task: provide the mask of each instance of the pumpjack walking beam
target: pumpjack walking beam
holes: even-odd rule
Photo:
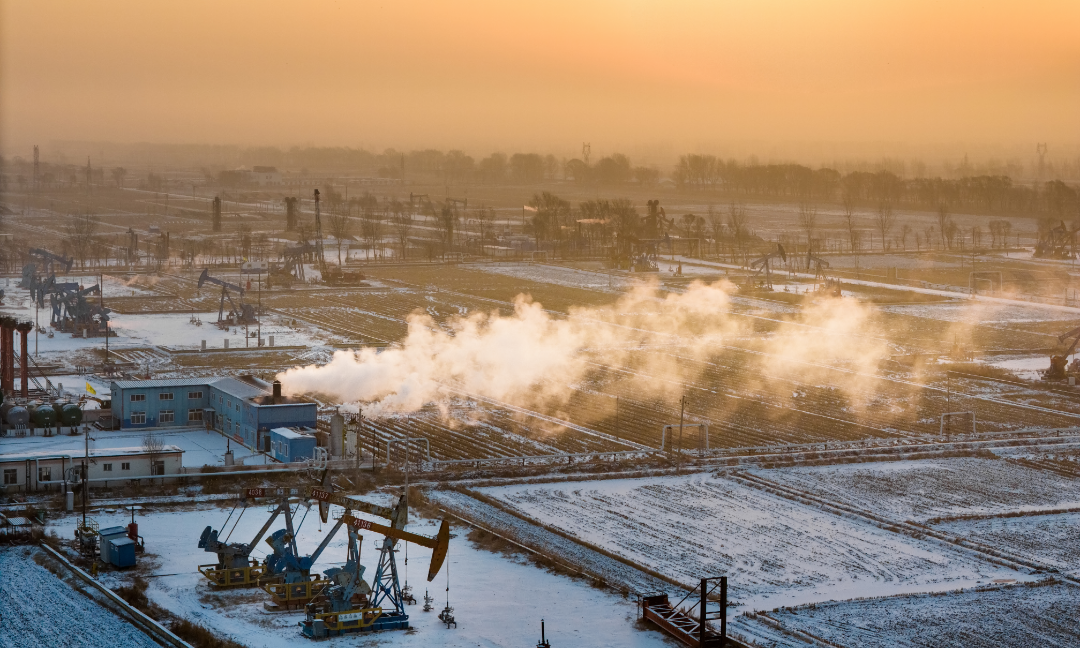
[[[290,548],[295,555],[296,549],[290,498],[300,495],[299,491],[292,489],[247,488],[240,494],[246,509],[249,500],[258,500],[268,498],[278,498],[278,503],[271,515],[249,543],[229,543],[218,539],[219,532],[207,526],[202,533],[198,546],[208,552],[217,554],[218,560],[217,564],[201,565],[197,568],[215,587],[251,587],[259,585],[260,579],[265,576],[265,565],[251,564],[250,554],[259,542],[266,534],[278,516],[284,514]]]

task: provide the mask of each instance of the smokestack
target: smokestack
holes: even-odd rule
[[[5,349],[3,373],[4,383],[3,387],[5,392],[9,394],[14,393],[14,358],[15,348],[14,339],[15,327],[16,321],[12,318],[6,317],[3,323],[3,334]]]
[[[282,386],[280,380],[275,380],[272,385],[273,391],[273,404],[280,404],[282,397]]]
[[[10,393],[8,389],[7,378],[7,368],[9,348],[12,339],[9,333],[9,326],[10,318],[5,317],[0,320],[0,391],[4,391],[5,395]]]
[[[28,398],[29,361],[28,350],[28,334],[33,328],[33,324],[27,321],[18,324],[17,329],[21,335],[21,394],[23,398]]]

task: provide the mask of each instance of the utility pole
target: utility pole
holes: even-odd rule
[[[620,423],[619,414],[620,416],[619,407],[619,396],[616,396],[616,419],[615,432],[616,440],[619,440],[620,436]]]
[[[682,441],[683,433],[684,412],[687,399],[685,395],[683,395],[680,401],[680,412],[679,435],[678,453],[676,459],[676,473],[678,474],[681,468]]]
[[[947,401],[946,424],[946,441],[949,438],[951,430],[951,418],[950,414],[952,410],[951,405],[951,373],[947,372]]]

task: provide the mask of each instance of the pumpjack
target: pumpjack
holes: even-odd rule
[[[86,296],[93,294],[100,294],[100,287],[96,285],[83,289],[76,284],[64,284],[55,284],[55,289],[50,295],[50,303],[52,310],[51,326],[61,331],[70,332],[76,336],[95,337],[106,334],[110,310],[97,303],[90,302]],[[68,287],[74,285],[74,290]]]
[[[330,581],[311,574],[312,567],[339,530],[345,525],[340,518],[314,552],[306,557],[297,555],[294,544],[290,544],[292,537],[287,530],[283,529],[272,534],[266,541],[273,548],[273,554],[266,559],[272,570],[281,575],[280,582],[263,584],[263,589],[272,596],[272,601],[263,604],[265,609],[273,612],[297,609],[311,601]],[[323,489],[334,489],[329,470],[324,470],[320,482]],[[319,501],[321,516],[325,521],[329,504]],[[346,504],[346,514],[350,511]]]
[[[1040,237],[1035,247],[1033,258],[1072,259],[1076,257],[1076,234],[1080,229],[1080,224],[1070,230],[1062,220],[1058,225],[1050,229]]]
[[[445,560],[449,543],[449,523],[444,519],[435,538],[404,531],[408,515],[406,495],[402,495],[394,507],[385,507],[316,488],[311,491],[311,498],[320,501],[320,513],[325,521],[326,509],[321,504],[337,504],[353,511],[365,513],[389,520],[389,525],[380,524],[345,513],[341,519],[351,532],[369,530],[384,536],[378,566],[369,592],[357,603],[344,595],[350,593],[348,589],[336,590],[331,586],[307,605],[305,621],[300,622],[302,635],[311,638],[321,638],[355,632],[390,629],[404,629],[409,627],[409,617],[405,609],[405,596],[400,585],[395,555],[395,545],[399,540],[413,543],[432,549],[432,556],[428,574],[429,583],[438,574]],[[328,572],[330,578],[336,577]]]
[[[18,287],[30,290],[32,299],[38,302],[39,307],[44,307],[44,295],[48,293],[51,287],[57,285],[55,275],[56,271],[70,272],[73,265],[74,259],[65,257],[40,248],[31,248],[28,253],[34,260],[23,266],[21,280]],[[77,286],[77,284],[58,284],[66,286]]]
[[[771,261],[778,258],[785,262],[787,261],[786,253],[782,245],[777,242],[776,249],[750,262],[749,267],[756,270],[755,274],[748,278],[748,286],[752,289],[759,288],[772,291],[773,287],[771,276]],[[764,282],[757,281],[757,276],[761,274],[764,270]]]
[[[1080,373],[1080,361],[1074,360],[1071,367],[1068,364],[1068,358],[1074,351],[1080,341],[1080,326],[1070,331],[1065,333],[1058,337],[1059,343],[1064,343],[1068,340],[1072,339],[1072,342],[1063,354],[1051,356],[1049,369],[1043,374],[1043,380],[1061,380],[1067,378],[1070,373],[1075,374]]]
[[[233,298],[230,289],[242,299],[244,292],[244,287],[208,275],[208,269],[204,269],[198,280],[198,288],[201,289],[205,283],[209,283],[221,286],[222,290],[219,308],[219,315],[217,323],[218,328],[224,330],[232,326],[257,323],[254,306],[242,302],[238,304]],[[224,312],[224,305],[227,298],[232,308],[226,318]]]
[[[248,502],[274,498],[277,502],[268,519],[250,543],[221,541],[218,532],[208,525],[201,534],[198,547],[217,555],[218,561],[214,564],[200,565],[198,569],[208,581],[211,587],[220,588],[253,587],[263,584],[269,579],[278,579],[280,574],[275,563],[252,561],[252,552],[280,514],[285,516],[285,533],[289,537],[282,541],[290,546],[292,553],[296,555],[295,536],[290,498],[301,494],[296,489],[248,488],[240,495],[244,502],[244,510],[248,509]]]
[[[808,248],[807,255],[807,271],[813,266],[815,270],[815,292],[823,291],[826,295],[839,298],[842,294],[840,281],[827,275],[826,271],[830,266],[829,262],[815,255]]]

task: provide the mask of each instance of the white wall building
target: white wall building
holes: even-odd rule
[[[85,450],[36,450],[24,452],[0,454],[0,494],[44,490],[61,490],[71,468],[82,465],[85,458]],[[114,479],[118,485],[125,480],[138,477],[179,475],[182,471],[182,449],[173,445],[164,445],[160,452],[150,454],[142,447],[132,447],[91,450],[88,465],[88,476],[92,488],[96,485],[105,486]]]
[[[254,166],[251,171],[247,172],[248,180],[253,183],[263,186],[270,185],[278,185],[282,184],[282,180],[280,172],[274,166]]]

